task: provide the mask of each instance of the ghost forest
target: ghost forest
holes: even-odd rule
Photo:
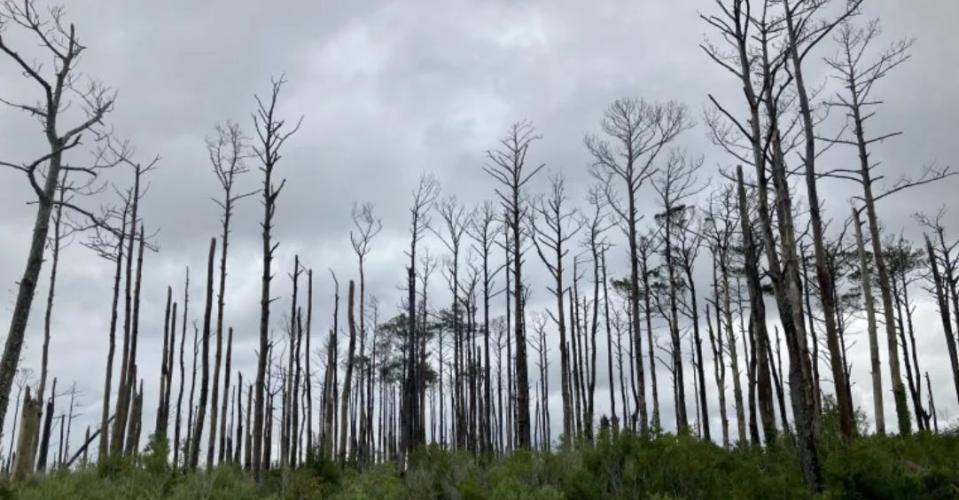
[[[257,494],[310,495],[293,484],[305,469],[317,477],[362,478],[378,469],[407,487],[430,456],[465,457],[479,468],[531,456],[559,468],[613,468],[588,491],[559,485],[573,469],[550,472],[557,497],[637,497],[663,491],[676,497],[751,496],[741,491],[678,486],[720,464],[718,460],[656,486],[631,466],[671,460],[665,441],[703,455],[754,461],[739,483],[761,482],[763,474],[783,474],[782,496],[815,495],[851,483],[887,458],[893,471],[944,496],[959,495],[953,420],[937,410],[935,396],[959,399],[959,252],[947,210],[912,215],[922,239],[912,241],[881,219],[884,212],[903,210],[896,195],[954,181],[951,170],[931,160],[911,167],[906,176],[885,172],[878,144],[909,139],[869,121],[883,110],[883,79],[893,71],[907,71],[913,40],[888,40],[863,0],[717,0],[703,3],[699,62],[720,67],[736,100],[705,95],[701,116],[681,102],[619,97],[584,127],[588,166],[548,166],[537,159],[542,138],[530,121],[517,121],[475,156],[488,200],[472,207],[443,192],[436,176],[424,171],[409,194],[405,246],[391,256],[402,297],[393,307],[370,293],[367,268],[383,226],[374,203],[356,200],[347,250],[356,267],[336,269],[289,254],[290,268],[279,269],[277,256],[287,251],[274,235],[287,181],[298,182],[283,154],[309,116],[281,114],[286,78],[280,75],[250,102],[250,120],[217,124],[206,138],[207,173],[221,189],[210,194],[220,216],[201,270],[180,266],[178,282],[147,282],[143,271],[163,250],[143,204],[153,175],[165,167],[159,157],[143,156],[109,124],[110,113],[122,103],[115,89],[81,72],[87,47],[62,7],[7,0],[0,9],[3,80],[23,78],[29,93],[1,96],[6,118],[21,113],[32,119],[44,147],[31,158],[0,158],[0,163],[31,197],[32,232],[7,239],[27,249],[23,271],[2,314],[9,323],[0,366],[1,467],[7,491],[45,496],[44,484],[87,471],[105,479],[137,469],[162,470],[168,479],[153,496],[167,495],[184,479],[227,468]],[[90,281],[113,295],[93,312],[109,319],[106,332],[57,328],[57,271],[71,265],[60,253],[72,241],[101,258],[111,279]],[[254,225],[260,236],[258,283],[258,325],[235,324],[225,311],[234,264],[229,257],[231,230]],[[76,335],[107,354],[105,366],[87,366],[103,383],[95,413],[79,418],[76,384],[57,378],[57,359],[72,353],[49,351],[51,337]],[[39,367],[22,362],[30,322],[43,328]],[[682,137],[699,133],[717,146],[709,160],[681,146]],[[240,333],[255,339],[255,367],[235,362]],[[934,457],[896,459],[911,443],[944,448]],[[465,497],[463,483],[400,494]],[[863,443],[874,443],[876,453],[859,472],[847,471]],[[154,292],[165,297],[165,308],[141,315],[141,297]],[[869,379],[853,380],[851,358],[858,350],[868,362]],[[565,182],[563,169],[588,169],[589,186]],[[162,334],[162,350],[145,356],[139,338]],[[839,184],[848,196],[830,200],[827,214],[820,191]],[[259,203],[257,220],[234,218],[238,205]],[[938,312],[933,323],[916,321],[917,303]],[[327,318],[314,317],[320,295],[332,298]],[[481,497],[542,497],[489,489]],[[861,389],[870,408],[854,406],[853,387]],[[547,296],[542,311],[528,306],[533,295]],[[855,161],[833,162],[830,155],[844,149]],[[866,489],[861,495],[894,498],[899,494]],[[545,274],[547,283],[530,283],[530,272]],[[936,345],[933,354],[916,349],[919,341]],[[845,456],[846,466],[829,466],[834,456]],[[579,461],[556,461],[576,450]]]

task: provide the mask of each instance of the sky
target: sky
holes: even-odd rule
[[[209,164],[205,143],[217,123],[233,119],[251,136],[254,95],[267,95],[271,77],[286,76],[278,111],[290,124],[303,117],[302,127],[287,143],[276,174],[288,181],[279,199],[274,236],[278,244],[272,327],[279,331],[287,311],[293,255],[315,271],[314,332],[329,328],[333,289],[328,270],[334,270],[342,283],[356,278],[356,262],[349,243],[352,204],[372,202],[385,227],[374,241],[367,268],[368,289],[390,317],[400,305],[410,194],[422,172],[435,173],[444,192],[472,205],[493,197],[494,182],[482,171],[486,153],[515,121],[530,120],[542,137],[529,151],[530,160],[566,177],[570,198],[583,207],[590,180],[584,135],[598,131],[604,108],[620,96],[685,103],[698,125],[680,136],[675,145],[704,160],[700,175],[711,186],[725,181],[717,174],[735,161],[709,142],[703,117],[708,94],[739,107],[741,98],[737,83],[704,55],[698,45],[711,34],[698,14],[715,12],[714,1],[454,1],[380,2],[214,0],[149,2],[74,0],[66,13],[87,48],[79,69],[119,91],[116,107],[106,119],[117,135],[135,144],[140,162],[160,156],[159,168],[151,174],[141,213],[159,251],[146,254],[139,357],[141,374],[147,374],[144,422],[153,424],[166,287],[181,297],[185,267],[191,269],[192,318],[198,321],[208,241],[219,234],[218,184]],[[959,88],[959,42],[953,24],[959,17],[959,2],[870,0],[857,23],[879,16],[885,29],[880,44],[916,37],[911,59],[880,84],[875,93],[885,101],[871,125],[878,132],[903,131],[903,135],[875,147],[888,180],[915,173],[925,164],[949,165],[959,154],[954,135]],[[78,235],[62,254],[50,346],[51,371],[61,389],[76,383],[79,430],[99,419],[106,352],[112,267],[81,245]],[[241,200],[233,221],[225,322],[235,328],[234,364],[249,380],[254,372],[260,276],[259,200]],[[0,320],[7,326],[26,256],[34,213],[29,186],[21,173],[0,169]],[[916,307],[920,360],[932,378],[941,419],[957,419],[959,412],[952,390],[936,307],[923,292]],[[887,230],[917,240],[922,234],[911,214],[948,205],[959,181],[954,179],[886,199],[878,209]],[[0,159],[22,163],[43,153],[43,138],[38,123],[14,108],[0,107]],[[854,404],[873,414],[864,324],[856,322],[853,359]],[[46,268],[32,313],[21,366],[39,370]],[[40,96],[7,58],[0,58],[0,97],[33,102]],[[855,186],[832,180],[820,186],[827,217],[845,218]],[[812,57],[807,76],[821,103],[837,86],[820,60],[836,51],[829,40]],[[533,315],[549,306],[546,271],[531,253],[527,263]],[[3,34],[33,61],[44,56],[35,43],[9,26]],[[552,345],[553,430],[561,428],[557,347]],[[836,167],[856,160],[849,150],[826,152],[820,164]],[[597,382],[597,416],[607,410],[608,387],[601,375]],[[610,264],[623,274],[627,261],[619,234]],[[657,202],[648,186],[639,193],[643,213],[654,214]],[[131,171],[117,168],[105,177],[120,187],[131,183]],[[240,191],[257,189],[260,179],[255,169],[237,181]],[[715,389],[707,363],[714,435],[719,435]],[[671,398],[663,397],[664,426],[671,426]],[[532,195],[546,191],[545,174],[529,186]],[[670,393],[665,369],[659,367],[661,395]],[[425,244],[436,257],[445,251],[432,237]],[[822,126],[835,132],[842,121],[833,115]],[[887,422],[893,420],[892,397],[886,397]],[[77,150],[70,160],[83,161],[90,152]],[[107,201],[102,197],[81,202],[93,207]]]

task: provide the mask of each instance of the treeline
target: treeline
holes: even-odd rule
[[[282,76],[254,104],[251,135],[233,121],[218,126],[207,143],[211,169],[219,184],[220,234],[212,238],[192,312],[190,269],[180,284],[167,286],[159,371],[150,376],[137,358],[144,271],[156,246],[140,206],[159,160],[140,161],[133,147],[110,133],[105,121],[116,93],[98,82],[82,83],[77,68],[83,45],[59,8],[41,12],[31,1],[3,3],[1,25],[37,39],[51,63],[32,62],[0,35],[0,49],[38,91],[38,104],[6,103],[38,119],[49,147],[32,162],[2,162],[24,174],[35,193],[36,219],[0,366],[0,428],[18,384],[6,471],[16,480],[47,468],[56,403],[56,379],[48,386],[48,349],[61,242],[70,234],[110,263],[113,273],[102,412],[76,451],[69,448],[73,409],[60,417],[60,447],[52,461],[56,468],[137,455],[145,441],[172,444],[172,467],[187,470],[234,462],[258,480],[271,467],[290,472],[316,456],[361,467],[385,461],[400,465],[428,442],[486,457],[593,441],[599,428],[650,435],[673,421],[676,431],[733,446],[793,447],[804,483],[816,489],[823,483],[820,437],[824,398],[835,398],[842,441],[848,446],[862,434],[851,395],[850,351],[869,348],[873,390],[875,434],[886,434],[883,398],[891,391],[898,435],[940,431],[931,378],[918,353],[917,339],[941,334],[916,327],[915,306],[928,295],[936,301],[958,400],[959,374],[954,327],[959,330],[959,257],[945,227],[945,214],[915,217],[927,231],[921,244],[898,237],[878,217],[886,198],[951,176],[951,171],[930,166],[914,177],[884,183],[874,145],[900,134],[867,127],[881,106],[877,83],[909,58],[910,40],[875,49],[882,35],[877,21],[866,21],[863,0],[842,3],[811,0],[719,0],[701,19],[709,34],[701,46],[706,59],[727,71],[729,87],[743,90],[738,103],[710,97],[704,130],[735,167],[704,174],[704,159],[679,146],[695,121],[684,104],[620,98],[606,108],[596,133],[585,136],[593,182],[584,193],[570,193],[562,173],[536,161],[538,134],[530,122],[516,122],[487,153],[483,169],[491,180],[490,200],[471,207],[442,192],[435,176],[423,174],[411,195],[406,255],[403,304],[391,316],[368,291],[365,265],[383,225],[370,203],[354,205],[350,239],[357,266],[342,283],[335,272],[314,284],[335,290],[329,329],[313,338],[314,265],[295,256],[292,269],[277,269],[273,230],[285,186],[283,152],[303,121],[279,115]],[[231,228],[235,207],[259,199],[262,267],[256,368],[251,374],[233,365],[234,330],[225,314]],[[18,362],[44,261],[49,269],[40,380],[29,380]],[[848,215],[825,213],[819,193],[825,184],[855,189]],[[530,310],[529,266],[547,270],[550,305],[542,311]],[[835,167],[821,156],[832,147],[852,149],[859,162]],[[807,81],[828,76],[841,82],[836,95],[820,97]],[[84,141],[98,153],[88,166],[64,158]],[[100,211],[84,208],[107,188],[116,201]],[[810,58],[825,55],[829,74],[808,75]],[[849,340],[864,315],[868,338],[866,345]],[[159,384],[158,401],[144,401],[143,382]],[[155,423],[143,431],[144,409],[156,405]],[[106,177],[109,170],[127,171],[129,186]],[[551,415],[550,394],[561,394],[561,415]],[[66,110],[72,102],[86,112],[79,120]],[[558,360],[560,390],[549,387]],[[285,271],[290,284],[273,281]],[[545,193],[531,192],[546,180]]]

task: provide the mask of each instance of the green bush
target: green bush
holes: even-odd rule
[[[186,474],[169,468],[166,439],[154,439],[137,460],[112,460],[102,465],[51,473],[16,485],[0,484],[0,498],[9,496],[27,499],[202,498],[236,500],[259,498],[326,498],[360,500],[439,499],[555,499],[790,498],[959,498],[959,435],[952,433],[933,435],[924,433],[908,437],[861,437],[846,447],[836,438],[830,414],[834,409],[826,404],[821,445],[824,474],[823,492],[814,493],[801,484],[796,456],[785,442],[766,449],[749,445],[727,449],[688,435],[617,433],[601,432],[594,443],[579,443],[554,452],[516,452],[504,457],[475,457],[466,453],[449,451],[433,444],[411,454],[406,470],[399,470],[393,461],[359,469],[352,464],[344,468],[327,459],[310,456],[302,467],[292,471],[267,470],[258,485],[242,469],[232,464]]]

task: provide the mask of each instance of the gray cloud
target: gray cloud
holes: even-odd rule
[[[335,269],[343,282],[357,274],[348,239],[351,203],[372,201],[385,223],[369,261],[370,288],[390,315],[399,301],[409,196],[421,171],[434,171],[446,192],[472,204],[491,197],[493,185],[481,169],[486,151],[513,120],[531,119],[544,137],[532,149],[529,158],[567,176],[571,197],[582,204],[589,179],[583,135],[596,130],[606,104],[621,96],[680,100],[698,114],[708,91],[727,102],[739,103],[739,88],[697,48],[706,30],[696,13],[714,8],[712,2],[504,2],[332,2],[178,1],[152,3],[84,0],[69,3],[67,12],[88,48],[81,69],[121,91],[111,122],[119,134],[134,141],[143,159],[159,153],[162,167],[152,175],[143,213],[148,228],[158,228],[159,253],[147,255],[140,354],[143,373],[154,374],[160,349],[164,293],[168,284],[181,296],[183,268],[192,269],[192,317],[199,318],[207,241],[218,234],[217,185],[206,158],[204,139],[218,120],[234,119],[252,136],[253,93],[266,93],[270,76],[285,73],[289,81],[279,109],[290,122],[304,115],[302,130],[292,138],[277,172],[289,181],[280,198],[275,236],[280,243],[274,294],[286,297],[294,252],[316,272],[315,332],[326,331],[333,296],[327,268]],[[892,179],[934,159],[947,165],[959,152],[953,136],[959,77],[959,48],[951,21],[959,16],[959,5],[953,2],[876,0],[867,5],[867,16],[884,18],[887,40],[917,35],[914,58],[881,85],[885,104],[873,124],[877,131],[904,130],[906,135],[876,148]],[[111,267],[75,243],[64,252],[51,349],[51,372],[65,384],[76,381],[86,405],[78,426],[95,421],[101,395],[111,279]],[[226,320],[237,328],[236,366],[252,375],[259,289],[259,200],[247,198],[237,210],[231,249]],[[12,171],[0,171],[0,281],[3,293],[0,318],[8,320],[33,215],[25,180]],[[951,181],[886,200],[880,212],[888,228],[914,238],[920,234],[909,214],[948,203],[956,183]],[[955,416],[959,409],[951,398],[934,306],[924,302],[919,313],[921,359],[939,383],[937,405],[944,416]],[[36,123],[7,107],[0,108],[0,150],[5,160],[28,159],[43,148]],[[701,125],[683,135],[680,145],[705,158],[704,175],[717,178],[718,167],[729,167],[731,160],[710,144]],[[37,94],[6,59],[1,62],[0,96],[31,100]],[[858,343],[854,360],[856,403],[872,412],[865,343]],[[42,303],[36,301],[22,366],[39,367]],[[827,182],[823,195],[828,212],[840,218],[846,213],[850,186]],[[528,258],[535,310],[548,306],[544,272],[532,253]],[[671,423],[669,380],[660,368],[660,390],[666,426]],[[607,408],[603,362],[599,368],[598,414]],[[834,151],[823,160],[838,164],[852,160],[849,152]],[[245,191],[259,186],[255,170],[239,181]],[[147,379],[147,407],[153,410],[157,381]],[[129,171],[111,172],[110,179],[122,186],[130,181]],[[643,193],[643,211],[652,213],[656,203],[649,191]],[[273,310],[276,329],[287,309],[282,299]],[[622,245],[610,254],[622,273]],[[442,255],[441,245],[429,242],[431,253]],[[542,191],[545,175],[530,190]],[[560,405],[554,401],[554,430]],[[40,55],[31,42],[24,51]]]

